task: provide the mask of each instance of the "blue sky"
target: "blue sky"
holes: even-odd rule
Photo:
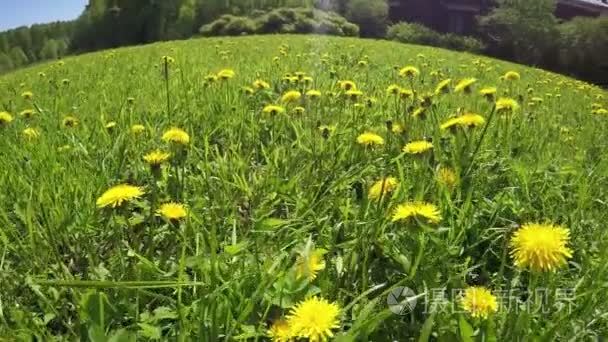
[[[0,31],[36,23],[45,23],[53,21],[75,19],[80,15],[89,0],[0,0]]]

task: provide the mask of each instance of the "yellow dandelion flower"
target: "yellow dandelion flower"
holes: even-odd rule
[[[140,124],[136,124],[132,126],[130,130],[132,134],[137,135],[143,133],[145,130],[145,126],[144,126]]]
[[[279,319],[273,323],[268,332],[269,337],[271,338],[273,342],[287,342],[291,341],[294,337],[291,333],[291,329],[287,321],[283,319]]]
[[[372,200],[376,200],[392,192],[399,186],[399,182],[396,178],[392,177],[387,177],[377,181],[369,188],[368,195],[368,199]]]
[[[255,91],[253,88],[249,87],[243,87],[242,90],[246,95],[252,95],[256,92]]]
[[[281,102],[286,103],[291,103],[298,102],[300,99],[302,95],[299,91],[294,90],[290,91],[289,91],[282,95]]]
[[[38,138],[40,136],[40,132],[38,129],[34,128],[27,128],[22,131],[22,134],[26,139],[31,140]]]
[[[65,152],[69,151],[72,147],[71,145],[63,145],[57,148],[58,152],[62,153]]]
[[[221,80],[227,80],[232,78],[236,75],[235,74],[234,70],[230,69],[223,69],[218,72],[217,77]]]
[[[11,114],[5,111],[1,112],[0,113],[0,126],[2,126],[7,125],[13,121],[13,118]]]
[[[476,83],[478,79],[472,78],[466,78],[468,79],[464,79],[457,83],[455,87],[455,91],[457,92],[461,92],[470,93],[472,85]]]
[[[440,95],[438,94],[448,93],[450,89],[449,88],[450,85],[452,80],[451,79],[447,79],[442,81],[437,85],[437,86],[435,90],[435,94]]]
[[[466,288],[460,301],[463,309],[475,318],[487,319],[489,315],[498,311],[498,306],[497,297],[492,294],[486,287],[474,287]]]
[[[531,101],[537,103],[541,103],[543,102],[543,98],[539,97],[533,97],[532,96]]]
[[[482,88],[479,93],[483,96],[486,97],[492,97],[496,94],[497,90],[497,88],[495,87],[484,87],[486,88]]]
[[[306,76],[301,79],[302,83],[306,84],[310,84],[314,81],[312,77],[308,76]]]
[[[283,107],[275,105],[268,105],[264,107],[263,112],[264,113],[273,115],[280,114],[285,112],[285,110]]]
[[[509,98],[501,98],[496,101],[496,110],[499,112],[514,112],[518,110],[519,109],[519,105],[516,100]]]
[[[360,67],[364,67],[368,65],[368,62],[364,60],[360,60],[359,62],[358,60],[358,66]]]
[[[399,95],[401,91],[401,87],[395,84],[392,84],[388,86],[386,91],[387,91],[388,94],[393,95]]]
[[[413,97],[414,95],[413,91],[410,89],[400,89],[399,96],[403,99],[408,99]]]
[[[78,126],[79,122],[79,121],[76,117],[72,116],[66,116],[62,121],[62,125],[67,128],[72,128]]]
[[[187,209],[183,204],[172,202],[166,203],[161,205],[157,211],[157,215],[161,216],[168,220],[177,221],[186,217],[187,215]]]
[[[592,112],[593,114],[600,115],[608,115],[608,110],[603,108],[599,108],[601,109],[598,109]]]
[[[167,64],[171,64],[175,62],[175,59],[173,57],[167,56],[162,56],[161,59],[162,63]]]
[[[355,82],[348,80],[343,80],[338,83],[340,88],[345,91],[353,90],[357,89]]]
[[[317,99],[321,97],[322,95],[322,93],[320,91],[316,90],[313,89],[306,92],[306,96],[311,99]]]
[[[109,121],[111,122],[106,123],[104,127],[109,131],[113,130],[117,125],[118,124],[114,121]]]
[[[346,91],[345,95],[350,99],[354,101],[358,100],[359,98],[363,96],[363,92],[355,89],[351,89],[351,90]]]
[[[443,185],[449,189],[453,188],[459,183],[458,178],[456,174],[451,168],[445,167],[441,167],[437,170],[436,177],[437,182]]]
[[[323,132],[325,131],[329,131],[327,132],[332,133],[336,131],[337,126],[335,125],[322,125],[318,127],[319,131]]]
[[[396,134],[400,134],[404,132],[405,131],[405,127],[402,124],[398,123],[393,123],[391,129],[392,132]]]
[[[170,153],[164,152],[160,150],[155,150],[145,155],[143,158],[149,165],[154,166],[158,166],[167,161],[170,157]]]
[[[26,119],[32,118],[36,112],[35,113],[34,109],[26,109],[20,112],[20,116]]]
[[[126,202],[139,198],[144,195],[144,190],[140,187],[134,186],[127,184],[121,184],[110,188],[100,196],[97,200],[96,204],[98,208],[110,207],[115,208],[121,205]]]
[[[392,222],[417,218],[425,219],[430,223],[437,223],[441,221],[441,214],[439,209],[434,205],[429,203],[419,202],[406,202],[396,207],[393,214],[391,218]]]
[[[326,264],[324,260],[324,256],[327,251],[323,249],[315,249],[315,250],[299,255],[296,261],[295,266],[296,274],[297,278],[305,278],[310,281],[314,280],[317,276],[318,272],[326,268]]]
[[[305,110],[305,108],[300,106],[298,106],[293,109],[295,114],[301,115],[304,114]]]
[[[431,106],[432,104],[433,98],[433,94],[429,93],[426,93],[422,95],[417,99],[420,101],[421,106],[425,107],[426,108]]]
[[[253,86],[254,88],[259,90],[268,89],[270,88],[270,84],[262,80],[257,80],[253,82]]]
[[[282,81],[285,83],[289,83],[294,84],[298,82],[298,78],[294,76],[286,76],[282,78]]]
[[[424,118],[424,117],[426,113],[426,108],[422,107],[418,107],[412,114],[412,116],[415,118]]]
[[[33,97],[33,93],[30,91],[26,91],[21,94],[21,97],[26,100],[31,100]]]
[[[514,234],[510,241],[511,253],[516,267],[524,269],[528,268],[535,272],[548,271],[552,271],[566,264],[568,258],[571,258],[573,251],[567,247],[570,237],[570,231],[566,228],[552,224],[526,223],[519,229]]]
[[[365,132],[357,137],[357,143],[368,146],[379,145],[383,145],[384,143],[384,139],[380,136],[374,133],[369,132]]]
[[[339,305],[330,302],[325,299],[316,297],[311,297],[297,304],[291,309],[287,319],[288,324],[291,330],[291,335],[296,337],[308,339],[311,342],[325,341],[334,336],[332,330],[340,328],[340,314],[341,310]]]
[[[477,127],[482,125],[485,123],[485,119],[480,115],[472,113],[466,113],[466,114],[450,119],[441,125],[441,130],[451,129],[457,127]]]
[[[503,76],[504,79],[510,81],[517,81],[521,78],[519,73],[515,71],[507,71]]]
[[[183,145],[188,145],[190,142],[190,136],[184,131],[178,128],[174,127],[168,130],[163,134],[162,139],[163,141]]]
[[[413,78],[419,75],[420,73],[419,69],[413,66],[407,66],[405,67],[400,69],[399,74],[400,76],[404,77]]]
[[[403,151],[404,153],[411,154],[421,154],[425,152],[429,151],[433,148],[433,144],[430,142],[423,140],[419,140],[421,141],[414,141],[409,143],[404,146]]]

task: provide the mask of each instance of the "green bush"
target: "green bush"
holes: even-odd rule
[[[476,38],[456,35],[450,33],[446,34],[442,34],[422,25],[414,23],[402,23],[404,22],[390,26],[387,33],[388,39],[405,43],[425,45],[440,47],[453,50],[475,52],[481,52],[484,48],[483,43]]]
[[[359,27],[334,12],[327,12],[315,9],[303,8],[279,8],[268,12],[263,13],[259,11],[247,17],[230,15],[223,15],[216,20],[201,27],[200,34],[207,36],[253,34],[288,33],[313,33],[344,36],[358,36],[359,32]]]
[[[401,22],[389,27],[387,34],[387,38],[390,40],[395,40],[400,42],[424,45],[439,46],[440,34],[425,26],[418,24]]]
[[[208,24],[201,27],[200,32],[201,34],[210,36],[214,35],[218,35],[225,30],[224,29],[228,23],[238,17],[232,15],[222,15],[221,17],[214,21]]]
[[[250,34],[255,32],[256,28],[255,24],[251,19],[244,17],[235,17],[234,19],[228,22],[224,28],[225,35],[233,35]]]
[[[461,51],[477,52],[481,52],[484,48],[484,44],[479,40],[475,38],[471,37],[457,35],[455,34],[449,33],[447,34],[439,35],[439,42],[438,46],[449,49]]]
[[[608,17],[590,18],[584,18],[580,17],[559,25],[558,28],[560,34],[559,51],[559,61],[561,71],[579,76],[597,83],[603,83],[605,86],[608,81]]]
[[[389,11],[389,7],[386,0],[350,0],[347,7],[347,18],[358,25],[361,30],[361,35],[365,37],[384,37],[386,30],[386,24]]]
[[[556,8],[556,0],[499,0],[490,13],[478,19],[479,29],[486,38],[490,52],[494,55],[531,65],[550,65],[550,61],[555,54],[555,44],[558,40],[557,20],[554,15]]]

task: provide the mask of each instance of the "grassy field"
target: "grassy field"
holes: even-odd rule
[[[608,92],[559,75],[476,56],[390,42],[310,36],[265,36],[172,42],[86,55],[18,71],[0,79],[0,185],[0,335],[9,340],[58,340],[125,341],[154,339],[216,341],[220,340],[457,341],[589,341],[608,336]]]

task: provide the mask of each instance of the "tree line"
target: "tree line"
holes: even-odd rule
[[[224,22],[233,34],[256,33],[249,24],[247,17],[259,17],[259,13],[279,8],[315,8],[326,11],[332,11],[359,26],[360,36],[382,38],[387,37],[407,42],[432,45],[484,53],[497,57],[569,73],[596,82],[601,82],[603,77],[608,77],[608,50],[608,18],[581,18],[562,24],[554,15],[556,0],[497,0],[494,10],[479,19],[475,37],[461,37],[454,35],[437,35],[422,27],[404,25],[390,29],[388,0],[90,0],[80,17],[73,21],[52,23],[19,28],[0,33],[0,73],[40,61],[59,58],[71,54],[166,40],[185,39],[202,32],[215,32],[209,29],[218,20],[236,20],[232,24]],[[279,18],[283,23],[283,27],[301,26],[297,18]],[[217,30],[218,34],[225,34],[226,30]],[[273,13],[268,19],[276,20]],[[303,23],[308,24],[309,20],[304,18]],[[292,26],[287,20],[295,20]]]

